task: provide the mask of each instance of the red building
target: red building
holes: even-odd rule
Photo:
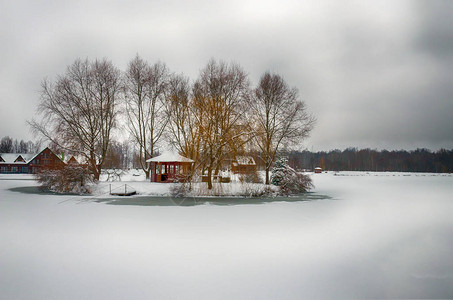
[[[239,174],[246,174],[255,172],[257,169],[256,163],[252,156],[236,156],[232,163],[231,171],[234,173]]]
[[[189,173],[192,168],[193,160],[182,156],[178,154],[170,152],[167,152],[160,155],[152,158],[146,161],[146,162],[150,164],[150,178],[151,182],[171,182],[180,181],[184,180]]]
[[[65,163],[55,154],[48,148],[46,148],[37,154],[29,154],[7,153],[0,153],[0,173],[5,174],[34,173],[35,173],[42,169],[58,169],[64,167]]]

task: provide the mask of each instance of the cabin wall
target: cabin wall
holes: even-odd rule
[[[3,174],[27,174],[31,172],[29,167],[28,164],[23,163],[25,164],[11,163],[13,164],[7,163],[0,163],[0,173]]]
[[[151,162],[151,167],[150,182],[173,182],[176,180],[182,180],[186,176],[190,169],[190,163],[176,162],[165,162],[159,163]]]

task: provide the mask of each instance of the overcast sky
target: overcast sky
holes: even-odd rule
[[[151,63],[161,60],[174,72],[187,74],[193,81],[210,58],[239,63],[249,74],[252,83],[256,83],[265,71],[277,72],[300,91],[300,95],[317,119],[317,125],[302,147],[317,150],[343,149],[347,147],[367,147],[380,149],[453,148],[453,1],[288,1],[284,0],[182,1],[18,1],[0,0],[0,138],[7,135],[19,139],[33,139],[25,122],[33,117],[39,100],[40,83],[46,77],[50,79],[65,72],[67,66],[77,58],[108,58],[122,70],[137,53]]]

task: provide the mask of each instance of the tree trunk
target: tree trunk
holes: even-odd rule
[[[94,178],[95,181],[99,181],[100,175],[100,165],[98,168],[97,162],[95,156],[93,152],[91,152],[89,161],[89,167],[91,170],[93,174]]]
[[[96,166],[93,168],[94,172],[93,170],[94,179],[95,181],[99,181],[100,175],[100,168],[99,170],[97,166]]]
[[[211,190],[213,186],[212,185],[212,168],[210,167],[208,167],[208,189]]]
[[[270,184],[270,180],[269,176],[270,168],[268,167],[266,167],[265,173],[266,175],[265,184],[268,185]]]
[[[150,179],[150,169],[145,169],[144,172],[145,170],[146,180],[148,180]]]

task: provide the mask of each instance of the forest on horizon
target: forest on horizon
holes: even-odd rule
[[[360,149],[351,147],[342,151],[337,149],[336,150],[312,152],[307,150],[301,151],[292,151],[288,153],[289,162],[292,167],[296,169],[307,169],[312,170],[316,167],[320,166],[323,170],[336,171],[378,171],[407,172],[449,173],[453,172],[453,150],[441,149],[436,151],[432,151],[428,149],[421,148],[409,151],[405,150],[396,150],[390,151],[386,150]]]
[[[320,166],[323,170],[334,171],[368,171],[417,172],[444,173],[453,173],[453,150],[443,149],[432,151],[428,149],[421,148],[414,150],[391,150],[359,149],[354,147],[350,147],[343,150],[338,149],[327,151],[311,151],[307,150],[299,151],[291,151],[283,154],[288,157],[290,166],[297,170],[312,170],[316,167]],[[120,143],[112,140],[112,144],[107,155],[106,163],[104,167],[108,169],[115,168],[119,169],[140,168],[139,155],[137,151],[133,149],[134,147],[126,142]],[[32,141],[20,141],[7,136],[0,139],[0,153],[28,153],[40,151],[41,143],[36,143]],[[254,157],[259,169],[264,168],[264,164],[260,161],[259,153],[250,152],[249,155]],[[50,148],[59,154],[59,149],[53,145],[49,145]]]

